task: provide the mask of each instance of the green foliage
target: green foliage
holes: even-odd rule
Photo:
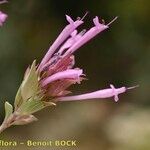
[[[47,106],[42,100],[42,95],[40,93],[40,89],[38,79],[38,73],[36,67],[36,61],[33,61],[32,65],[31,66],[27,72],[21,85],[18,91],[16,96],[14,106],[15,104],[15,110],[16,110],[22,115],[29,115],[42,109]],[[23,117],[23,123],[25,119]],[[28,117],[29,121],[31,118],[29,119]]]
[[[10,125],[9,123],[11,122],[11,125],[22,125],[30,123],[34,121],[37,121],[37,118],[33,115],[32,114],[46,107],[51,105],[55,105],[54,103],[50,102],[46,102],[41,99],[43,99],[43,95],[40,88],[38,78],[38,72],[36,66],[36,61],[33,61],[32,65],[31,66],[26,72],[22,83],[16,95],[14,105],[15,109],[13,114],[13,106],[7,102],[5,102],[5,118],[3,126],[4,125],[8,126]],[[4,124],[7,123],[8,123],[8,125]],[[10,117],[11,115],[12,113],[12,117]]]
[[[9,116],[13,113],[13,107],[10,103],[6,101],[5,104],[5,119],[3,120],[8,120],[6,119],[10,117]]]

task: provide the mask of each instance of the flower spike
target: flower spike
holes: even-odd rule
[[[36,64],[36,61],[33,61],[32,65],[28,67],[24,75],[24,77],[16,95],[14,103],[14,107],[9,103],[5,101],[5,117],[3,122],[0,128],[0,132],[13,125],[21,125],[30,123],[38,119],[32,114],[48,106],[52,106],[56,105],[56,102],[61,101],[74,101],[92,99],[100,99],[109,98],[113,97],[116,102],[119,100],[118,94],[124,93],[128,90],[138,87],[138,86],[129,87],[129,88],[124,87],[116,88],[111,84],[109,88],[104,89],[92,92],[79,95],[71,96],[67,95],[73,93],[69,90],[69,87],[75,84],[79,83],[83,80],[85,80],[85,74],[83,74],[83,70],[79,68],[75,67],[75,59],[74,52],[90,40],[109,27],[109,25],[118,18],[114,18],[111,22],[106,25],[104,23],[100,23],[99,18],[96,16],[93,20],[94,26],[87,31],[84,29],[78,32],[77,28],[82,24],[84,19],[88,12],[83,16],[83,17],[74,21],[70,16],[66,15],[66,19],[69,24],[65,27],[57,38],[51,46],[39,65]],[[8,16],[0,11],[0,27]]]

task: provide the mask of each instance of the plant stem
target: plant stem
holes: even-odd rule
[[[0,133],[2,133],[7,127],[3,122],[2,125],[0,127]]]
[[[7,119],[4,119],[4,120],[0,127],[0,134],[6,129],[10,127],[10,126],[14,124],[13,123],[15,120],[17,116],[15,111],[14,113],[10,115]]]

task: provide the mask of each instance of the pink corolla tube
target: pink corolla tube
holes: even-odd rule
[[[7,18],[9,16],[1,11],[0,12],[0,26],[3,26],[3,24]],[[1,2],[0,0],[0,4],[3,4],[9,2],[6,0],[2,0]]]
[[[127,88],[126,87],[116,88],[115,88],[111,83],[110,88],[96,91],[94,92],[84,94],[73,96],[68,96],[57,98],[57,101],[74,101],[81,100],[94,99],[107,98],[114,97],[114,100],[117,102],[119,100],[118,95],[122,93],[126,92],[126,90],[132,89],[137,87],[139,86],[135,86]]]
[[[1,11],[0,12],[0,26],[3,26],[3,24],[7,18],[8,17],[7,14],[6,14]]]
[[[42,60],[40,65],[39,68],[40,69],[42,65],[46,63],[52,56],[57,49],[70,35],[75,29],[83,23],[83,22],[84,21],[80,20],[73,21],[70,16],[66,15],[66,18],[69,23],[63,30],[54,42],[50,47],[48,51]]]
[[[83,72],[83,70],[79,69],[68,69],[68,70],[60,72],[57,73],[49,77],[42,81],[42,86],[45,86],[49,84],[54,81],[58,80],[67,79],[75,79],[80,81],[80,76],[84,74],[82,74]]]

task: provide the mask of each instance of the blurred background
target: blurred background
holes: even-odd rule
[[[117,87],[124,86],[133,86],[139,84],[139,88],[130,91],[120,96],[120,101],[116,104],[113,99],[101,100],[91,100],[87,101],[58,103],[57,107],[48,108],[35,114],[39,121],[25,126],[11,127],[1,134],[1,139],[23,141],[30,140],[77,140],[77,147],[73,148],[69,147],[54,148],[46,147],[37,148],[42,150],[47,149],[68,149],[91,150],[150,150],[150,58],[150,32],[149,28],[150,0],[115,0],[111,1],[97,0],[76,0],[72,1],[68,0],[43,0],[10,0],[9,3],[0,6],[0,10],[8,14],[8,18],[4,26],[0,28],[0,117],[2,122],[4,115],[4,101],[8,101],[13,104],[15,95],[22,80],[23,75],[27,67],[34,59],[41,60],[49,47],[63,28],[67,23],[65,19],[65,13],[71,16],[75,19],[79,16],[83,16],[86,11],[90,11],[88,15],[85,19],[85,24],[79,29],[85,28],[89,29],[93,25],[92,20],[96,15],[105,20],[106,24],[116,16],[119,16],[118,20],[113,23],[110,28],[85,45],[76,52],[76,66],[83,68],[89,80],[83,81],[81,85],[78,85],[71,88],[74,94],[82,93],[95,90],[109,87],[110,82]],[[19,146],[13,149],[27,149],[27,147]]]

